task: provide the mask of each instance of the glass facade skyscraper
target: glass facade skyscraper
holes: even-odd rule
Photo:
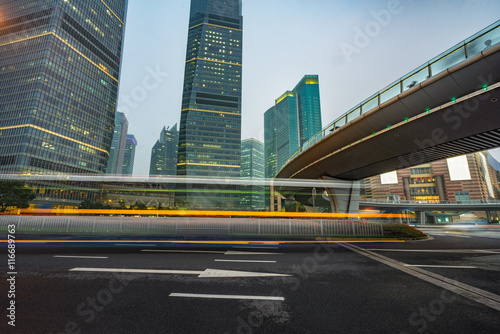
[[[275,105],[268,110],[264,115],[265,161],[266,178],[273,178],[295,152],[308,140],[322,130],[320,99],[319,92],[319,80],[317,75],[305,75],[292,91],[287,91],[283,94],[275,101]]]
[[[113,134],[112,141],[106,174],[115,175],[121,175],[124,162],[125,150],[126,146],[128,126],[129,124],[127,119],[125,115],[120,112],[116,112],[115,121],[114,133]]]
[[[134,167],[136,147],[137,147],[137,140],[133,134],[127,134],[123,163],[122,171],[122,175],[131,176],[132,176]]]
[[[170,129],[163,128],[160,134],[160,139],[155,144],[152,149],[150,168],[150,176],[175,176],[177,167],[178,140],[179,136],[177,127],[177,123]]]
[[[240,173],[242,178],[253,178],[262,180],[265,176],[264,167],[264,147],[263,143],[255,139],[251,138],[242,141],[241,146],[241,171]],[[264,186],[250,185],[242,186],[241,207],[245,210],[263,210],[265,206]]]
[[[274,178],[277,172],[277,163],[276,156],[277,152],[276,141],[276,108],[277,107],[273,106],[266,111],[264,115],[264,150],[265,178]]]
[[[294,89],[297,99],[297,105],[299,125],[299,131],[300,147],[307,141],[312,138],[322,130],[322,125],[319,86],[319,79],[317,75],[306,75],[297,85]]]
[[[191,4],[180,127],[179,132],[179,145],[177,171],[177,176],[212,177],[239,177],[240,172],[242,63],[242,29],[241,0],[192,0]],[[186,191],[177,193],[176,204],[180,207],[214,209],[226,208],[239,205],[239,196],[225,194],[223,191],[209,191],[202,193],[187,188]]]
[[[0,1],[0,173],[46,174],[50,173],[101,174],[106,171],[114,126],[123,35],[127,4],[126,0],[101,1],[53,0],[34,1],[30,0]]]
[[[264,147],[263,143],[253,138],[242,140],[241,147],[241,177],[252,178],[265,178],[264,167]]]
[[[288,91],[276,100],[276,136],[277,158],[277,171],[279,171],[285,164],[290,156],[298,150],[299,146],[299,128],[297,102],[296,93]]]

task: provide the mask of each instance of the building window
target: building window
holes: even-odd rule
[[[412,196],[418,196],[433,195],[437,195],[437,189],[434,187],[424,187],[420,188],[411,188],[411,190],[410,191]]]
[[[413,175],[417,175],[432,174],[432,168],[411,168],[410,170],[410,174]]]
[[[461,192],[455,192],[455,198],[457,202],[461,202],[470,201],[470,196],[468,191],[465,191]]]

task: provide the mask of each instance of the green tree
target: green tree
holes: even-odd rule
[[[147,210],[147,205],[143,203],[138,203],[140,202],[136,201],[135,204],[131,205],[130,207],[131,211],[132,209],[137,210]]]
[[[93,209],[94,207],[94,203],[92,201],[88,200],[85,200],[81,202],[79,206],[79,209]]]
[[[21,182],[16,181],[14,182],[0,182],[0,212],[5,212],[8,207],[28,208],[30,201],[36,198],[36,195],[32,191],[32,190],[24,186]]]
[[[112,209],[113,207],[109,204],[108,203],[104,204],[100,202],[93,202],[89,200],[85,200],[79,204],[79,209]]]
[[[304,212],[306,211],[304,206],[300,203],[296,201],[290,203],[285,205],[285,211],[288,212]]]

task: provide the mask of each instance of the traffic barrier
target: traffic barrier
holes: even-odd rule
[[[114,217],[86,216],[0,216],[0,231],[6,231],[8,225],[16,225],[16,233],[51,233],[76,234],[111,235],[161,235],[165,236],[204,235],[257,236],[297,236],[320,237],[345,236],[366,237],[383,236],[382,223],[357,220],[337,219],[257,218],[224,218],[182,217]]]

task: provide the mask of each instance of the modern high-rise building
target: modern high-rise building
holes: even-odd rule
[[[133,134],[127,134],[126,142],[125,147],[125,152],[123,162],[122,175],[131,176],[133,175],[134,164],[135,160],[135,155],[137,144],[137,140]]]
[[[290,91],[286,91],[281,97],[276,100],[276,142],[277,150],[276,154],[277,158],[277,172],[281,169],[292,155],[299,149],[299,125],[298,118],[297,99],[295,94]]]
[[[264,117],[264,153],[265,175],[266,178],[274,178],[277,172],[277,162],[276,157],[277,153],[276,138],[276,106],[273,106],[265,112]]]
[[[265,178],[264,167],[264,147],[263,143],[254,138],[250,138],[242,141],[241,146],[241,171],[240,173],[241,177],[252,178]]]
[[[178,143],[179,135],[177,127],[177,123],[170,129],[163,128],[160,134],[160,139],[155,144],[152,149],[150,168],[150,176],[176,176],[177,164]]]
[[[273,178],[295,152],[308,140],[313,137],[322,130],[320,99],[319,92],[319,80],[317,75],[305,75],[292,91],[287,91],[283,94],[275,101],[275,105],[266,112],[264,116],[264,124],[266,177]]]
[[[183,94],[179,138],[177,169],[177,176],[212,177],[239,177],[240,173],[242,66],[242,29],[241,0],[192,0],[190,14]],[[239,196],[233,190],[226,193],[220,189],[213,191],[199,192],[188,186],[185,192],[177,192],[176,203],[177,207],[216,209],[235,207],[239,205]]]
[[[317,75],[306,75],[296,86],[293,91],[296,95],[297,99],[297,104],[299,127],[299,131],[300,147],[308,140],[312,138],[322,130],[322,125],[319,86],[319,79]]]
[[[115,175],[121,175],[124,162],[125,150],[127,138],[128,125],[129,125],[128,121],[124,113],[116,112],[115,121],[114,131],[112,141],[106,174]]]
[[[101,174],[106,171],[113,133],[127,4],[127,0],[99,1],[53,0],[36,1],[26,0],[0,1],[0,173],[44,174],[55,173],[88,174]],[[52,194],[49,190],[43,195],[76,200],[72,192]]]
[[[263,143],[255,139],[251,138],[242,141],[241,148],[241,178],[247,178],[261,180],[265,178],[264,165],[264,147]],[[265,203],[264,186],[252,185],[247,185],[242,187],[241,192],[242,193],[241,200],[241,208],[245,210],[263,210],[265,207]]]

